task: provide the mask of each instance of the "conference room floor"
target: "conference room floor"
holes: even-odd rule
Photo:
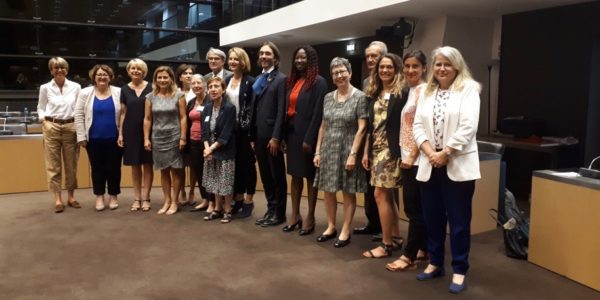
[[[415,278],[417,270],[398,273],[387,272],[384,266],[398,255],[382,259],[364,259],[360,253],[377,245],[365,236],[353,236],[350,246],[338,249],[333,247],[333,241],[318,244],[314,238],[325,229],[325,214],[322,201],[317,202],[317,228],[312,235],[301,237],[296,233],[283,233],[281,227],[265,228],[254,225],[255,219],[265,211],[264,195],[259,191],[255,198],[256,207],[253,217],[224,224],[217,221],[203,222],[204,213],[190,212],[188,206],[174,216],[156,215],[162,194],[158,187],[152,190],[153,208],[150,212],[128,212],[133,190],[123,189],[118,210],[95,211],[91,189],[76,190],[76,197],[84,208],[77,210],[69,207],[61,214],[53,213],[52,196],[47,192],[0,195],[0,299],[276,299],[456,299],[447,291],[451,275],[428,282],[418,282]],[[500,230],[473,236],[467,290],[460,295],[461,299],[600,299],[600,293],[525,261],[511,259],[504,256]],[[359,225],[365,222],[363,209],[358,207],[354,224]],[[406,235],[407,222],[401,222],[402,234]],[[341,225],[342,210],[340,205],[337,222]],[[450,270],[449,257],[445,267]],[[306,208],[305,199],[301,207]]]

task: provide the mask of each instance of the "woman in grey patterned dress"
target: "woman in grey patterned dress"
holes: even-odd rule
[[[178,200],[182,182],[182,171],[183,165],[182,150],[186,143],[186,133],[187,125],[185,94],[177,91],[172,68],[165,66],[160,66],[155,71],[153,77],[153,92],[147,96],[145,107],[144,128],[144,146],[146,150],[153,152],[153,159],[154,169],[161,170],[161,183],[163,191],[164,205],[157,213],[170,215],[176,213],[178,209]],[[150,132],[152,132],[152,137],[150,140]]]
[[[318,243],[332,239],[337,235],[336,224],[336,214],[337,206],[336,191],[342,191],[344,202],[344,220],[342,228],[334,246],[343,247],[350,243],[350,235],[351,225],[356,206],[356,193],[366,192],[367,188],[366,172],[361,166],[356,164],[357,157],[366,129],[368,115],[366,99],[364,93],[354,87],[350,83],[352,73],[350,64],[347,59],[336,57],[330,62],[330,68],[333,80],[337,87],[335,91],[329,93],[324,97],[323,117],[319,133],[314,161],[315,165],[318,169],[315,180],[315,187],[325,192],[325,200],[328,223],[327,229],[317,239]]]

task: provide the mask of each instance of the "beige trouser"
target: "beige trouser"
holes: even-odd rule
[[[45,161],[49,190],[53,192],[57,192],[61,191],[62,168],[61,157],[64,164],[65,178],[65,188],[68,190],[73,190],[77,188],[77,164],[79,156],[79,147],[76,136],[75,125],[73,122],[64,124],[55,123],[50,121],[44,121],[42,125],[43,135],[43,141],[45,156]]]

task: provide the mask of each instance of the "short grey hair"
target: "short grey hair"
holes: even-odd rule
[[[208,60],[208,58],[209,54],[213,54],[218,56],[222,58],[224,62],[226,59],[226,54],[221,50],[217,48],[210,47],[206,54],[206,60]]]
[[[203,87],[206,92],[207,88],[207,84],[205,80],[204,79],[203,75],[199,74],[193,74],[191,78],[191,82],[192,81],[195,79],[200,80],[202,83]]]
[[[351,66],[350,62],[345,58],[341,57],[334,57],[330,63],[330,73],[333,69],[333,68],[341,66],[345,67],[349,73],[352,73]]]
[[[387,47],[387,46],[384,42],[380,41],[372,41],[365,50],[373,46],[378,47],[380,50],[380,55],[383,55],[387,53],[388,52]]]

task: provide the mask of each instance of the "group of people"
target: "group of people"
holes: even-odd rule
[[[175,214],[182,205],[193,205],[192,211],[206,210],[205,221],[218,219],[228,224],[236,213],[240,218],[252,216],[257,161],[267,203],[267,212],[255,222],[265,228],[285,223],[281,230],[305,236],[314,232],[317,191],[324,191],[327,227],[315,240],[325,242],[334,239],[335,248],[348,246],[352,234],[372,234],[380,245],[363,253],[366,258],[385,258],[400,250],[401,257],[385,266],[390,271],[414,270],[420,260],[430,262],[417,279],[424,281],[444,275],[444,249],[447,223],[450,229],[453,276],[449,291],[457,294],[466,287],[470,241],[471,204],[476,180],[481,176],[475,136],[478,126],[480,85],[474,80],[464,59],[457,49],[447,46],[434,49],[429,66],[425,54],[418,49],[401,56],[388,52],[385,43],[374,41],[364,50],[369,73],[360,89],[351,85],[352,67],[347,59],[338,56],[331,60],[329,70],[336,89],[328,93],[325,78],[319,75],[318,54],[312,46],[302,45],[294,50],[288,77],[279,70],[281,53],[275,44],[267,41],[259,47],[257,60],[262,73],[255,78],[249,75],[251,66],[247,53],[242,48],[232,47],[227,54],[213,47],[206,56],[211,72],[205,75],[195,74],[194,66],[183,64],[175,72],[167,65],[154,70],[151,83],[144,80],[149,69],[141,59],[132,59],[126,68],[131,82],[120,88],[109,85],[115,74],[108,65],[95,65],[89,73],[94,85],[84,88],[67,79],[68,63],[60,57],[51,58],[48,66],[54,79],[41,87],[38,109],[43,129],[49,187],[55,196],[55,212],[62,212],[65,208],[61,196],[61,152],[64,162],[69,206],[80,208],[72,193],[77,186],[75,172],[80,144],[88,151],[97,210],[118,208],[121,163],[132,166],[134,198],[130,211],[151,210],[150,189],[154,169],[160,170],[164,202],[158,214]],[[364,193],[367,225],[352,229],[357,193]],[[410,220],[406,244],[400,234],[398,207],[400,186],[405,213]],[[343,197],[343,223],[338,233],[336,194],[341,190]],[[299,210],[305,179],[309,211],[304,218]],[[290,176],[291,216],[286,218],[287,193],[286,168]],[[185,193],[185,166],[190,168],[190,191]],[[197,202],[194,190],[197,183],[202,201]]]

